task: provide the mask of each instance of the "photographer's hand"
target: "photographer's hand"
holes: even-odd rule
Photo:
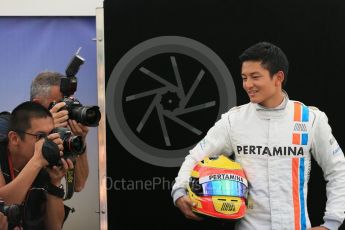
[[[43,137],[42,139],[41,139],[35,143],[35,149],[33,157],[30,160],[35,162],[38,163],[40,168],[47,166],[49,163],[45,157],[43,156],[42,149],[43,144],[45,140]],[[62,152],[63,148],[63,143],[58,133],[54,133],[47,136],[47,138],[51,140],[55,143],[56,143],[60,151],[60,155],[61,155],[64,153]]]
[[[57,127],[66,127],[68,123],[67,124],[68,116],[68,111],[66,110],[59,110],[61,109],[66,105],[65,102],[58,102],[54,107],[50,109],[50,111],[52,114],[54,121],[54,126]]]
[[[56,230],[61,230],[62,228],[64,217],[64,208],[63,201],[62,197],[58,196],[48,193],[47,196],[46,208],[45,225],[45,229]],[[66,173],[68,169],[72,169],[73,168],[73,164],[71,160],[69,159],[66,160],[62,158],[61,157],[62,167],[58,167],[54,166],[53,168],[49,169],[47,169],[50,177],[50,183],[57,187],[61,186],[61,180],[64,176]]]
[[[77,121],[73,120],[69,119],[71,120],[68,120],[68,124],[71,130],[74,135],[82,136],[84,143],[85,141],[85,139],[89,131],[89,129],[88,127],[81,124],[82,123],[77,123]]]
[[[66,172],[69,167],[74,167],[72,162],[69,159],[66,163],[66,160],[62,158],[61,157],[62,166],[60,167],[54,166],[50,169],[47,169],[51,179],[51,182],[55,185],[59,185],[61,184],[61,180],[64,176]],[[52,140],[53,142],[57,144],[60,150],[60,156],[63,156],[63,142],[58,133],[53,133],[48,136],[48,139]]]
[[[87,150],[85,150],[85,152],[81,155],[80,155],[76,158],[75,173],[75,186],[74,188],[76,192],[80,192],[85,186],[89,173],[89,168],[87,156]],[[88,127],[76,122],[75,120],[68,120],[68,123],[70,128],[74,135],[78,135],[82,137],[85,144],[86,137],[88,133],[89,129]]]
[[[65,176],[68,169],[73,169],[74,167],[73,162],[69,159],[65,160],[64,158],[61,158],[62,165],[61,167],[55,166],[54,166],[50,169],[48,168],[47,170],[49,174],[51,182],[53,185],[58,186],[61,184],[61,179]]]
[[[60,139],[60,134],[58,133],[53,133],[48,135],[48,139],[52,140],[53,142],[57,144],[60,151],[60,156],[64,155],[63,154],[63,142],[61,138]]]

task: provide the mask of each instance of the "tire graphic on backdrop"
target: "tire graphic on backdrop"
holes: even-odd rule
[[[147,40],[139,44],[127,52],[115,66],[107,83],[106,96],[106,106],[108,122],[113,133],[127,151],[139,159],[150,164],[165,167],[176,167],[180,166],[189,150],[203,138],[208,130],[219,119],[220,115],[236,104],[236,92],[231,74],[221,59],[209,48],[197,41],[185,37],[171,36],[163,36]]]

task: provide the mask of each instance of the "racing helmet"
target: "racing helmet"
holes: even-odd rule
[[[192,202],[196,204],[192,209],[195,213],[210,217],[231,220],[237,220],[243,218],[246,212],[246,202],[248,194],[248,183],[243,169],[242,169],[240,164],[223,155],[215,157],[207,157],[197,163],[193,169],[191,175],[189,182],[188,191],[189,196]]]

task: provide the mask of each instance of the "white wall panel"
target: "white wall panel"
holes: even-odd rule
[[[0,0],[0,16],[95,16],[96,12],[96,7],[103,7],[103,0]]]

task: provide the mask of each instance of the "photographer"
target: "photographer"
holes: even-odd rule
[[[24,208],[23,219],[24,229],[51,229],[49,230],[61,229],[65,216],[64,207],[62,197],[59,192],[63,191],[60,187],[61,181],[67,170],[73,168],[73,164],[69,159],[65,161],[62,157],[61,160],[62,167],[55,166],[48,168],[48,162],[43,155],[42,146],[47,146],[48,143],[58,149],[61,157],[63,148],[62,141],[58,133],[52,133],[54,129],[54,124],[52,116],[49,110],[37,103],[31,102],[24,102],[16,107],[10,116],[9,129],[7,140],[0,143],[0,165],[1,169],[0,178],[0,197],[4,200],[6,204],[23,204]]]
[[[75,120],[69,119],[69,115],[67,110],[61,110],[65,106],[65,102],[60,102],[62,100],[63,96],[60,90],[60,83],[63,76],[59,73],[55,72],[50,72],[46,71],[48,72],[43,72],[36,76],[31,85],[30,97],[31,101],[37,102],[43,105],[44,107],[49,108],[52,102],[58,102],[53,108],[49,109],[53,116],[55,127],[64,127],[68,126],[74,135],[82,136],[84,144],[88,131],[88,127],[76,122]],[[80,155],[76,158],[75,171],[75,181],[74,190],[79,193],[84,187],[89,173],[89,169],[86,148],[84,153]]]

